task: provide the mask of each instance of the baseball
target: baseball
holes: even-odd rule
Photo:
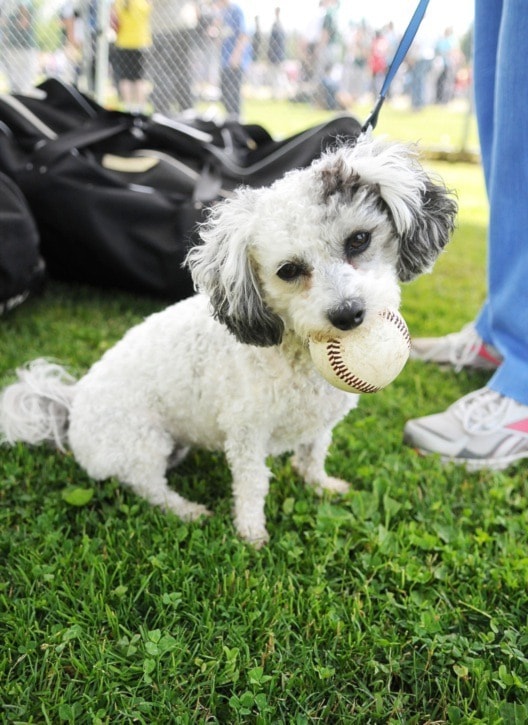
[[[385,387],[398,376],[408,359],[411,345],[410,335],[406,323],[398,311],[387,308],[378,313],[371,323],[364,323],[344,336],[319,340],[309,338],[309,350],[316,369],[332,385],[345,391],[353,393],[374,393]]]

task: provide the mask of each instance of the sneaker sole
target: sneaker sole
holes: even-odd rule
[[[411,351],[409,359],[418,361],[429,364],[433,364],[444,370],[454,370],[458,372],[461,370],[466,370],[483,371],[488,372],[497,370],[499,366],[498,364],[488,363],[484,362],[480,363],[475,363],[458,366],[448,361],[442,360],[440,361],[432,359],[428,359],[415,354]]]
[[[470,459],[445,456],[440,455],[439,458],[443,464],[453,464],[465,467],[469,472],[477,472],[483,470],[492,470],[501,471],[506,469],[512,465],[528,458],[528,452],[522,454],[498,459]],[[428,451],[424,449],[414,448],[421,456],[427,456],[434,455],[434,452]]]

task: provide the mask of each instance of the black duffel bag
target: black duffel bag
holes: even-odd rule
[[[45,263],[40,253],[39,234],[35,222],[25,197],[12,179],[0,173],[0,315],[12,310],[26,300],[29,295],[41,289],[45,275]]]
[[[205,206],[215,202],[221,195],[219,183],[204,170],[202,174],[191,175],[185,166],[184,173],[168,159],[116,155],[93,150],[98,146],[128,132],[129,118],[122,122],[94,124],[64,134],[37,147],[33,152],[25,154],[24,161],[14,172],[14,176],[27,199],[40,231],[41,248],[50,276],[67,281],[74,281],[179,299],[193,293],[191,278],[181,265],[188,246],[194,242],[196,223],[201,220]]]
[[[306,166],[338,138],[356,138],[361,128],[350,115],[337,118],[279,142],[274,140],[262,127],[231,123],[219,124],[201,119],[174,119],[140,116],[105,110],[76,91],[50,79],[40,86],[41,96],[0,96],[0,118],[10,130],[4,134],[0,126],[0,169],[17,181],[28,201],[41,235],[41,250],[51,277],[152,294],[175,300],[191,295],[193,290],[190,274],[181,266],[188,247],[197,241],[197,226],[210,206],[227,196],[239,185],[262,186],[271,183],[290,169]]]

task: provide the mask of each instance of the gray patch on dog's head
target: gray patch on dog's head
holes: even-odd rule
[[[416,150],[407,145],[377,140],[367,134],[360,137],[354,146],[337,149],[334,154],[327,154],[320,159],[318,169],[322,198],[332,214],[335,203],[350,203],[360,190],[364,195],[357,203],[363,203],[377,198],[377,204],[388,216],[400,241],[399,249],[398,276],[401,281],[407,281],[430,269],[450,237],[454,227],[457,205],[442,183],[433,181],[418,162]]]
[[[360,186],[360,177],[354,170],[349,168],[341,157],[336,156],[334,160],[323,167],[320,171],[320,176],[322,184],[322,197],[325,204],[333,196],[337,194],[344,194],[350,201]]]

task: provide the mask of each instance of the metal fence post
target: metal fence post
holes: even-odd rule
[[[104,106],[106,96],[108,75],[109,53],[108,31],[110,26],[110,4],[109,0],[96,0],[97,4],[96,48],[95,67],[95,86],[94,91],[97,102]]]

